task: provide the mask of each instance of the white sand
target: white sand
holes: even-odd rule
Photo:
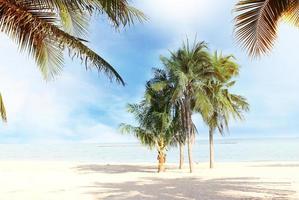
[[[187,168],[182,171],[175,169],[175,166],[169,167],[166,173],[161,174],[157,174],[154,165],[108,165],[77,163],[55,162],[11,161],[0,161],[0,200],[89,200],[112,199],[118,200],[127,199],[158,199],[162,200],[173,199],[184,199],[188,200],[195,199],[213,199],[218,200],[225,199],[229,200],[240,199],[284,199],[288,200],[293,199],[299,199],[299,162],[284,162],[276,163],[272,162],[238,163],[218,163],[213,170],[208,169],[207,164],[202,164],[196,165],[195,173],[189,175]]]

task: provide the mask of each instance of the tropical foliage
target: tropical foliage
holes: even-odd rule
[[[171,53],[171,58],[163,57],[161,59],[165,67],[166,72],[169,77],[169,83],[174,88],[171,98],[173,104],[179,107],[181,123],[183,132],[186,136],[188,149],[189,169],[191,173],[193,169],[192,152],[192,147],[195,137],[195,129],[193,125],[192,116],[193,111],[200,108],[203,114],[207,114],[209,105],[207,97],[206,98],[204,87],[207,80],[213,76],[213,71],[210,64],[210,59],[206,44],[203,42],[194,42],[191,46],[188,41],[177,51]],[[163,82],[159,83],[163,85]]]
[[[132,24],[137,20],[141,21],[145,19],[144,13],[129,5],[128,0],[96,0],[92,1],[88,0],[39,0],[35,1],[29,0],[0,0],[0,19],[1,31],[10,37],[19,47],[21,51],[26,52],[34,58],[42,74],[46,79],[51,78],[57,74],[62,70],[64,61],[64,53],[67,49],[71,58],[75,57],[81,60],[85,64],[86,69],[93,68],[105,73],[111,80],[115,80],[120,83],[124,84],[123,80],[116,70],[107,61],[86,45],[88,41],[85,39],[87,35],[89,23],[93,15],[102,15],[109,20],[115,28]]]
[[[166,154],[167,148],[172,144],[174,144],[175,140],[173,130],[170,110],[169,95],[165,94],[166,90],[158,92],[153,91],[151,87],[151,83],[148,81],[144,100],[138,104],[128,104],[128,111],[133,114],[138,123],[138,126],[134,126],[127,124],[121,124],[120,126],[122,133],[126,133],[133,134],[142,144],[146,145],[150,148],[156,148],[158,153],[157,158],[159,162],[158,167],[158,172],[161,172],[165,170]]]
[[[182,169],[184,161],[184,147],[187,141],[187,135],[185,131],[184,108],[181,100],[172,99],[177,91],[174,82],[174,78],[173,74],[169,71],[164,69],[160,69],[154,68],[154,77],[149,81],[152,93],[162,93],[164,96],[167,95],[168,103],[167,109],[169,109],[170,116],[171,120],[171,129],[174,139],[174,141],[179,148],[180,154],[180,159],[179,168]],[[197,131],[192,121],[191,129],[192,133],[192,137],[193,139]],[[164,60],[163,56],[160,60]]]
[[[237,63],[235,63],[233,56],[224,56],[215,52],[211,57],[211,63],[218,77],[210,80],[209,79],[206,89],[206,94],[208,97],[211,105],[209,115],[202,115],[205,122],[209,128],[210,157],[210,168],[213,168],[214,164],[214,141],[213,137],[216,129],[218,129],[219,133],[223,135],[226,129],[228,131],[229,120],[231,116],[235,119],[243,119],[243,111],[249,111],[249,106],[245,98],[239,95],[233,94],[228,90],[236,83],[231,79],[235,77],[239,74],[239,67]]]
[[[277,36],[277,32],[278,22],[282,19],[287,21],[297,26],[299,25],[299,5],[298,0],[239,0],[236,6],[235,11],[237,15],[235,18],[235,30],[237,39],[242,45],[248,51],[251,56],[259,56],[269,51],[273,46],[275,40]]]
[[[192,117],[193,113],[200,113],[205,123],[209,126],[211,167],[213,167],[214,154],[213,141],[214,132],[217,128],[222,135],[228,128],[230,118],[239,119],[243,119],[243,112],[249,110],[249,105],[244,97],[231,93],[230,89],[235,83],[234,79],[239,73],[239,66],[235,61],[233,56],[224,56],[218,53],[210,54],[204,42],[194,42],[191,46],[187,40],[179,50],[172,52],[170,57],[160,57],[164,67],[163,69],[154,69],[154,77],[148,81],[146,87],[145,98],[140,104],[134,105],[130,105],[129,110],[134,115],[138,122],[139,126],[135,127],[123,124],[121,126],[124,131],[133,133],[142,143],[152,147],[156,147],[159,153],[164,151],[158,144],[162,143],[166,146],[179,146],[180,150],[180,168],[182,168],[183,162],[183,150],[186,143],[188,147],[189,171],[193,172],[192,148],[197,130],[193,122]]]

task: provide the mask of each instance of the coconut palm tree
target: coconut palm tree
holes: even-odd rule
[[[243,48],[247,49],[248,53],[252,56],[259,56],[269,51],[273,46],[275,40],[277,36],[277,31],[278,23],[280,19],[284,19],[290,22],[296,26],[299,26],[299,5],[298,0],[240,0],[236,5],[235,12],[238,14],[235,18],[235,29],[237,41],[241,43]]]
[[[128,25],[133,24],[136,19],[140,21],[145,19],[144,14],[135,8],[129,5],[128,0],[39,0],[35,1],[29,0],[0,0],[0,19],[1,31],[10,37],[19,47],[23,52],[27,52],[30,56],[34,58],[42,74],[46,79],[51,78],[57,74],[62,70],[64,59],[63,59],[65,50],[67,49],[71,58],[77,57],[85,64],[86,69],[93,68],[105,73],[111,80],[115,80],[124,85],[124,81],[114,68],[107,61],[86,45],[88,41],[85,39],[88,32],[88,25],[93,15],[104,15],[112,24],[116,28]]]
[[[239,67],[237,63],[233,60],[233,56],[224,56],[215,52],[211,57],[211,63],[217,75],[216,78],[207,81],[206,94],[208,96],[211,106],[211,110],[209,115],[202,115],[205,122],[209,127],[209,133],[210,155],[210,168],[214,168],[214,133],[217,128],[219,132],[222,136],[225,130],[228,130],[229,121],[230,117],[241,120],[243,119],[243,112],[249,110],[249,105],[244,97],[230,93],[229,89],[236,83],[231,79],[235,77],[239,74]]]
[[[121,124],[120,127],[122,133],[129,133],[134,135],[142,144],[147,146],[151,149],[156,148],[158,153],[157,159],[158,161],[158,172],[162,172],[165,171],[166,154],[167,148],[175,143],[173,131],[171,123],[171,118],[169,106],[169,99],[167,94],[165,90],[158,92],[152,90],[151,84],[152,83],[148,82],[144,100],[138,104],[128,104],[128,111],[133,114],[139,125],[138,126],[134,126],[127,124]]]
[[[205,94],[204,86],[207,80],[214,74],[210,64],[210,60],[206,45],[204,42],[195,42],[191,46],[187,40],[179,50],[171,53],[171,58],[163,57],[161,59],[165,67],[165,69],[169,77],[169,83],[174,89],[172,93],[171,102],[179,106],[180,110],[181,121],[183,131],[186,136],[188,151],[189,168],[191,173],[193,171],[192,148],[195,136],[195,130],[192,118],[193,111],[200,108],[203,114],[207,114],[210,105]],[[163,85],[162,81],[161,85]]]
[[[239,95],[231,94],[228,90],[228,86],[219,82],[211,82],[209,87],[210,93],[210,99],[212,106],[213,110],[210,115],[205,121],[209,127],[209,133],[210,155],[210,168],[214,168],[214,136],[216,128],[222,136],[225,130],[228,130],[229,122],[230,117],[232,116],[236,119],[243,120],[243,111],[248,111],[248,104],[245,98]]]
[[[172,99],[175,90],[173,82],[173,77],[164,69],[154,68],[153,71],[154,77],[149,81],[150,83],[151,90],[156,91],[154,92],[166,91],[168,91],[163,94],[168,94],[169,102],[170,105],[168,107],[170,110],[172,123],[171,124],[171,128],[173,132],[174,136],[175,143],[176,143],[179,149],[179,169],[183,169],[184,159],[184,149],[187,139],[186,133],[185,132],[183,123],[184,121],[184,117],[182,111],[182,105],[181,101],[173,101]],[[194,129],[196,133],[196,130],[195,125],[193,124]]]

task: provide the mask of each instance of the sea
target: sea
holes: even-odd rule
[[[137,143],[64,143],[62,144],[0,144],[0,160],[3,161],[25,160],[32,161],[64,161],[79,162],[102,163],[151,163],[156,162],[157,154],[156,149],[150,149]],[[219,139],[215,140],[215,158],[217,162],[234,162],[279,161],[299,161],[299,138],[243,138],[241,139]],[[193,156],[194,162],[207,162],[209,159],[209,147],[208,140],[197,140],[193,147]],[[170,147],[167,152],[167,162],[172,163],[177,163],[179,158],[179,152],[177,147]],[[185,161],[187,161],[187,148],[185,148]]]

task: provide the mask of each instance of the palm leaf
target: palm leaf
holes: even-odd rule
[[[1,93],[0,95],[0,112],[2,121],[6,122],[7,120],[6,111],[2,97]]]
[[[277,37],[277,25],[279,20],[283,15],[290,7],[297,0],[240,0],[237,4],[235,10],[237,14],[235,18],[235,31],[237,40],[241,45],[242,47],[246,49],[251,56],[258,56],[267,52],[273,47],[275,38]]]
[[[293,4],[293,5],[290,6],[288,10],[284,13],[284,16],[283,16],[285,20],[293,24],[298,27],[299,25],[299,5],[295,0]]]
[[[68,8],[63,10],[70,13],[64,14],[66,21],[80,19],[76,17],[77,14],[86,15],[87,11],[89,15],[96,14],[106,14],[111,23],[117,28],[123,26],[134,24],[135,20],[142,22],[148,18],[139,10],[129,5],[128,0],[92,0],[94,1],[86,0],[37,0],[43,5],[47,5],[55,8],[59,11],[61,7]],[[80,27],[83,24],[79,23]]]
[[[58,12],[60,17],[61,23],[63,27],[63,30],[72,35],[74,35],[78,37],[86,37],[88,32],[88,27],[91,16],[89,15],[87,11],[81,10],[78,8],[74,6],[73,7],[65,4],[60,3],[58,6],[59,8],[57,12]]]
[[[61,50],[55,44],[52,38],[46,37],[47,35],[43,33],[39,24],[34,20],[37,19],[45,23],[55,23],[57,19],[54,13],[45,8],[41,11],[37,10],[35,6],[29,3],[23,2],[23,4],[14,4],[7,1],[0,3],[0,9],[1,13],[0,15],[1,31],[5,33],[17,43],[22,51],[26,51],[34,57],[42,73],[46,77],[51,76],[58,73],[61,70],[63,61],[62,54]]]
[[[154,135],[154,134],[143,129],[139,127],[135,127],[128,124],[122,123],[119,127],[122,134],[132,134],[139,140],[141,144],[146,145],[150,148],[154,148],[156,143],[156,139]]]
[[[118,82],[124,84],[124,82],[120,76],[110,64],[97,54],[86,46],[77,38],[59,29],[55,24],[56,20],[55,15],[51,12],[40,11],[35,9],[35,7],[30,4],[26,7],[8,2],[0,2],[1,31],[5,32],[5,33],[18,43],[21,50],[29,52],[35,59],[42,72],[45,77],[54,76],[61,70],[63,61],[62,55],[65,48],[68,48],[72,57],[76,57],[82,60],[85,64],[87,68],[93,67],[106,73],[110,79],[114,79]]]

